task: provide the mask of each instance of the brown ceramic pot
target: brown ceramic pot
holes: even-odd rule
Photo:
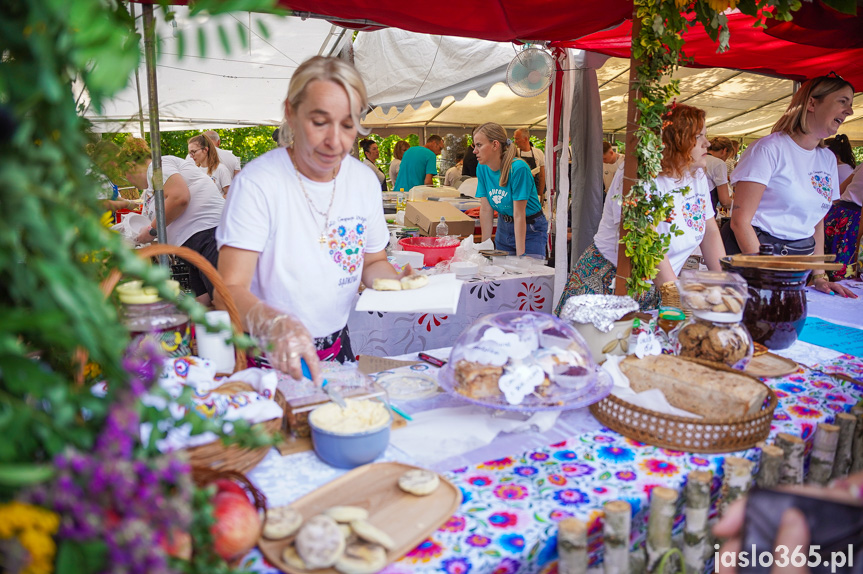
[[[790,347],[797,339],[803,328],[807,314],[807,304],[805,288],[810,271],[766,269],[761,268],[737,267],[730,264],[730,257],[720,259],[723,270],[737,272],[747,281],[749,296],[744,311],[743,322],[755,342],[760,343],[771,349],[784,349]]]

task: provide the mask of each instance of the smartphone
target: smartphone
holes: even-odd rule
[[[775,565],[781,571],[786,568],[808,565],[813,574],[828,573],[863,574],[863,505],[854,505],[829,498],[830,491],[819,488],[796,487],[792,490],[753,489],[748,496],[745,514],[743,544],[741,550],[734,559],[740,573],[769,574]],[[809,527],[810,541],[808,546],[795,548],[777,547],[775,541],[782,515],[788,508],[798,508],[805,516]],[[717,559],[730,566],[731,557],[720,555]]]

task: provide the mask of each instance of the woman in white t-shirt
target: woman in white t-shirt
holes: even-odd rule
[[[772,133],[749,146],[731,176],[735,191],[735,204],[730,224],[723,227],[723,238],[727,253],[757,253],[761,244],[773,245],[775,254],[824,254],[824,218],[833,202],[840,197],[836,157],[824,146],[823,139],[836,133],[844,120],[852,114],[853,86],[834,74],[814,78],[804,83],[794,95],[785,113],[772,128]],[[823,292],[856,297],[850,290],[828,280],[826,273],[816,270],[812,276],[815,288]]]
[[[719,205],[723,208],[727,209],[731,207],[731,190],[729,184],[729,173],[727,161],[734,154],[732,141],[728,137],[718,136],[711,140],[706,159],[705,172],[708,179],[708,183],[711,187],[711,199],[715,208]]]
[[[234,299],[247,330],[263,344],[269,364],[297,379],[301,378],[301,359],[305,360],[315,381],[321,383],[319,360],[354,361],[346,324],[361,281],[370,288],[376,278],[398,279],[398,275],[383,251],[389,242],[378,178],[350,153],[360,126],[360,115],[367,105],[366,89],[361,77],[350,64],[336,58],[314,57],[301,64],[292,76],[284,104],[285,115],[280,130],[280,146],[249,163],[234,180],[216,237],[220,248],[219,270]],[[225,305],[217,298],[217,307]]]
[[[848,179],[857,166],[857,164],[848,136],[844,134],[839,134],[834,137],[824,140],[825,145],[833,152],[836,157],[838,173],[838,181],[840,185]]]
[[[221,192],[224,198],[227,195],[233,176],[229,168],[225,164],[220,161],[217,147],[210,138],[203,135],[197,135],[189,139],[187,143],[189,156],[200,169],[214,182]]]
[[[656,228],[659,233],[670,235],[670,243],[664,259],[659,265],[653,283],[658,286],[675,279],[696,247],[700,245],[708,270],[720,270],[719,259],[725,255],[720,238],[707,182],[703,169],[709,143],[706,136],[705,112],[698,108],[679,104],[671,107],[664,117],[666,121],[662,131],[663,153],[662,170],[655,181],[659,194],[673,194],[674,207],[671,221],[662,223]],[[566,300],[575,294],[612,294],[620,240],[621,200],[623,188],[623,169],[618,169],[606,196],[601,221],[593,243],[580,257],[573,269],[556,311],[559,315]],[[639,303],[644,310],[657,307],[659,303],[658,289],[652,289],[640,298]],[[682,231],[680,235],[671,234],[671,225]]]
[[[405,151],[407,151],[410,147],[410,143],[405,140],[400,140],[393,146],[393,158],[390,164],[389,170],[389,175],[391,184],[394,185],[398,176],[401,161]]]

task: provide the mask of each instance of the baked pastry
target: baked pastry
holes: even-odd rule
[[[379,291],[397,291],[402,289],[402,283],[398,279],[386,278],[375,278],[373,281],[373,289]]]
[[[364,540],[373,544],[377,544],[389,550],[395,549],[395,543],[391,537],[383,531],[364,520],[356,520],[351,522],[351,527],[355,534]]]
[[[476,399],[501,396],[501,392],[498,386],[499,380],[503,373],[503,367],[478,363],[460,359],[455,366],[455,377],[458,384],[457,388],[458,392],[468,397]]]
[[[667,400],[675,407],[709,418],[743,417],[757,413],[767,395],[767,387],[746,375],[715,369],[671,355],[658,355],[638,359],[634,356],[627,357],[620,365],[621,370],[629,379],[633,391],[638,392],[656,388],[662,390]]]
[[[406,492],[419,496],[423,496],[433,493],[439,486],[440,482],[438,474],[434,472],[422,469],[412,469],[403,474],[398,481],[399,488]]]
[[[428,277],[424,275],[411,275],[401,278],[400,282],[402,290],[407,290],[418,289],[425,286],[429,283]]]
[[[359,542],[348,545],[343,555],[335,564],[335,569],[344,574],[373,574],[386,566],[387,562],[386,550],[380,545]]]
[[[366,509],[354,506],[334,506],[323,512],[338,523],[349,523],[355,520],[365,520],[368,518],[369,514]]]
[[[304,570],[308,569],[308,567],[301,557],[298,554],[294,544],[289,544],[283,549],[281,557],[283,562],[284,562],[289,566],[293,568]]]
[[[306,521],[298,532],[295,542],[297,552],[309,569],[327,568],[333,566],[345,549],[346,544],[345,539],[336,522],[327,515],[318,515]]]
[[[275,540],[285,538],[293,534],[299,529],[303,522],[303,518],[300,512],[289,506],[282,506],[268,509],[262,533],[263,537],[271,540]]]

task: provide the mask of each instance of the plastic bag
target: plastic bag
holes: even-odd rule
[[[463,261],[476,263],[480,267],[488,263],[487,258],[478,252],[481,250],[494,250],[493,240],[489,239],[479,244],[474,244],[474,237],[471,235],[464,239],[456,250],[452,261]]]

